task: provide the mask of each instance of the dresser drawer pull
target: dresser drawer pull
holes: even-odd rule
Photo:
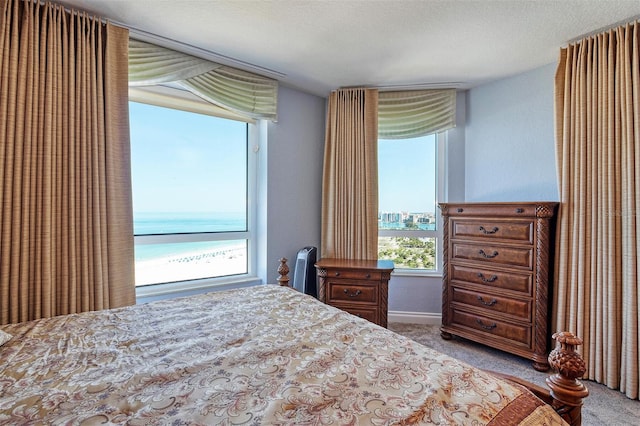
[[[333,274],[337,277],[340,276],[340,272],[335,272],[335,274]]]
[[[488,302],[483,299],[482,296],[477,296],[477,300],[481,303],[486,306],[494,306],[497,302],[496,298],[489,301]]]
[[[516,211],[516,213],[520,214],[524,212],[524,209],[522,208],[517,208]]]
[[[498,276],[496,275],[492,275],[491,277],[487,278],[482,273],[478,273],[477,276],[479,278],[485,283],[490,283],[495,282],[498,278]]]
[[[367,273],[365,277],[366,279],[370,279],[371,278],[371,274]]]
[[[496,328],[497,326],[496,322],[490,325],[485,325],[480,319],[476,319],[476,323],[482,328],[486,330],[492,330]]]
[[[356,290],[355,292],[351,292],[351,294],[348,289],[344,289],[343,291],[345,295],[346,294],[350,297],[355,297],[359,296],[362,292],[361,290]]]
[[[490,230],[487,230],[484,226],[480,226],[479,229],[483,234],[487,235],[494,234],[499,231],[499,229],[498,227],[494,227]]]
[[[492,254],[488,254],[482,249],[480,249],[478,253],[485,258],[490,259],[490,258],[494,258],[498,256],[498,251],[494,251]]]

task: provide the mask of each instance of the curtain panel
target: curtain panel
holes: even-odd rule
[[[587,368],[587,378],[621,390],[630,398],[638,399],[640,382],[638,334],[640,319],[638,283],[640,266],[640,24],[636,22],[588,38],[562,49],[556,75],[555,89],[557,161],[561,202],[557,234],[555,302],[555,329],[571,330],[584,340],[583,352]]]
[[[133,87],[166,84],[174,84],[192,93],[213,104],[253,119],[277,120],[277,105],[278,81],[179,52],[166,48],[130,38],[129,45],[129,85]]]
[[[117,307],[135,303],[133,239],[127,91],[127,53],[128,31],[99,21],[82,13],[66,12],[61,6],[21,0],[0,0],[0,324],[11,323],[77,312]]]
[[[378,206],[377,147],[377,116],[378,94],[377,89],[341,89],[331,93],[329,99],[324,158],[323,181],[321,257],[328,258],[377,260],[378,230],[377,220]]]
[[[442,89],[436,90],[385,91],[379,92],[378,111],[378,136],[382,139],[398,139],[413,138],[444,131],[455,127],[456,99],[456,89]]]

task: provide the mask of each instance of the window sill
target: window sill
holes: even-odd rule
[[[262,284],[262,280],[253,276],[243,275],[245,276],[216,278],[149,285],[136,287],[136,304],[145,303],[156,300],[166,299],[229,289],[254,286]]]

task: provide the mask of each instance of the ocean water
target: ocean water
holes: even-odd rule
[[[245,231],[247,227],[246,220],[246,216],[243,212],[237,213],[213,213],[209,212],[205,213],[200,212],[196,213],[183,212],[177,213],[139,212],[134,214],[134,235],[144,235],[174,233],[215,232]]]
[[[178,213],[160,212],[134,212],[134,235],[177,234],[203,232],[222,232],[245,231],[247,227],[246,216],[243,212],[238,213],[206,212],[182,212]],[[186,243],[146,244],[138,244],[135,248],[135,255],[136,261],[142,261],[166,258],[174,258],[184,256],[193,256],[199,253],[208,253],[221,250],[230,249],[246,248],[246,240],[232,240],[230,241],[194,242]],[[406,229],[405,223],[400,222],[396,223],[390,222],[379,222],[379,228],[384,229]],[[435,224],[417,224],[420,229],[435,230]]]
[[[154,213],[134,213],[134,235],[175,234],[182,234],[200,232],[221,232],[246,231],[246,221],[244,213]],[[247,243],[243,240],[234,240],[230,241],[214,241],[179,243],[149,244],[136,244],[135,249],[135,261],[144,261],[157,259],[193,256],[201,253],[238,248],[245,248]]]
[[[136,285],[147,285],[157,283],[233,275],[247,273],[247,240],[228,240],[226,241],[213,241],[178,243],[135,244],[136,278]],[[181,234],[209,232],[222,232],[245,231],[247,227],[245,213],[134,213],[134,235]],[[382,222],[379,227],[389,229],[402,229],[407,227],[402,223],[390,223]],[[435,229],[435,224],[419,224],[420,229]]]
[[[401,222],[393,222],[379,221],[378,224],[379,229],[401,230],[408,229],[405,223]],[[426,223],[418,223],[416,225],[418,229],[423,230],[436,230],[436,224],[434,223],[424,224]]]

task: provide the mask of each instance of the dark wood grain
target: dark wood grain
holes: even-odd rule
[[[375,323],[386,328],[388,320],[388,282],[394,267],[393,262],[386,260],[353,260],[324,258],[315,263],[319,281],[318,297],[320,301],[334,306]]]
[[[550,367],[547,358],[550,340],[549,301],[552,278],[552,254],[555,218],[558,203],[545,202],[505,203],[440,203],[444,226],[443,245],[442,337],[447,338],[456,335],[531,359],[535,370],[546,371]]]

